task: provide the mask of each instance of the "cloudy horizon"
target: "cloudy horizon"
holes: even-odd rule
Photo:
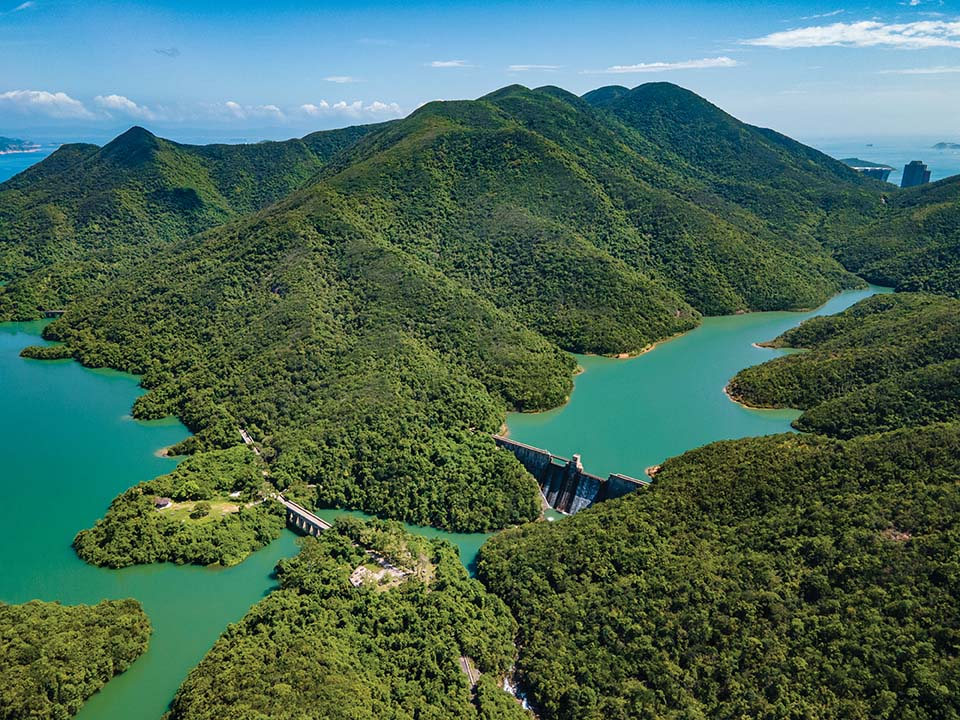
[[[817,3],[690,3],[666,21],[657,3],[606,14],[602,2],[585,16],[563,2],[546,10],[530,3],[498,3],[485,12],[460,4],[394,6],[364,1],[348,9],[283,2],[265,9],[252,4],[204,4],[201,10],[183,2],[71,4],[54,0],[31,0],[0,10],[0,133],[41,128],[102,132],[137,123],[168,132],[205,129],[224,135],[292,136],[313,130],[403,117],[430,100],[475,98],[508,84],[557,85],[578,94],[603,85],[669,81],[691,89],[741,119],[800,137],[854,135],[868,129],[876,135],[960,136],[960,13],[952,13],[947,3],[912,0],[859,7],[832,7]],[[41,50],[58,43],[57,54]]]

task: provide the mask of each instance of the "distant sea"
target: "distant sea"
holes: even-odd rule
[[[888,180],[899,186],[903,166],[913,160],[921,160],[929,166],[932,181],[960,174],[960,149],[944,150],[934,150],[932,146],[940,141],[960,143],[960,136],[954,137],[907,139],[830,139],[800,139],[805,143],[837,159],[852,157],[895,167]],[[0,155],[0,182],[4,181],[46,157],[54,151],[55,146],[50,145],[37,152],[31,153]]]
[[[57,148],[53,147],[45,147],[35,152],[21,153],[0,154],[0,183],[19,173],[48,156]]]
[[[933,145],[939,142],[947,142],[960,143],[960,136],[954,137],[911,139],[882,139],[871,140],[841,139],[800,140],[803,142],[837,159],[853,157],[872,162],[889,165],[894,168],[889,177],[889,181],[899,186],[904,165],[913,160],[919,160],[925,163],[931,171],[931,180],[935,181],[951,176],[960,174],[960,149],[934,150]]]

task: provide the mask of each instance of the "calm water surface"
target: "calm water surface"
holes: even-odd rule
[[[0,155],[0,183],[10,178],[51,154],[56,149],[49,146],[35,152],[25,153],[15,153]]]
[[[70,546],[74,535],[100,518],[113,498],[128,487],[175,468],[175,460],[156,456],[157,451],[186,437],[188,432],[178,421],[138,422],[127,415],[134,401],[142,392],[135,377],[112,371],[86,369],[72,361],[24,360],[17,355],[24,346],[37,343],[44,322],[0,324],[0,451],[6,462],[0,481],[0,601],[18,603],[36,599],[69,603],[95,603],[105,598],[135,597],[142,603],[154,628],[149,650],[133,666],[90,699],[77,717],[81,720],[157,719],[162,715],[186,674],[198,662],[228,624],[239,620],[250,606],[274,589],[273,569],[279,559],[296,554],[295,535],[285,530],[281,538],[233,568],[219,570],[168,564],[113,570],[91,567],[78,559]],[[459,535],[426,528],[409,528],[415,532],[448,539],[460,548],[462,560],[471,567],[486,534]],[[323,511],[332,520],[340,511]]]
[[[173,469],[176,461],[155,455],[156,451],[186,437],[188,432],[178,421],[137,422],[127,415],[140,390],[134,377],[110,371],[90,371],[71,361],[32,361],[17,357],[23,346],[36,343],[43,323],[0,323],[0,450],[7,463],[0,481],[0,601],[19,603],[35,598],[73,603],[94,603],[105,598],[135,597],[142,603],[155,629],[148,652],[83,706],[79,720],[155,720],[161,716],[188,671],[197,664],[228,623],[239,620],[249,607],[274,589],[272,570],[278,560],[296,553],[295,537],[289,532],[235,568],[216,570],[188,566],[156,565],[115,571],[91,567],[77,559],[70,545],[75,534],[101,517],[112,499],[129,486]],[[841,294],[813,313],[761,313],[705,320],[702,327],[631,361],[578,357],[586,372],[578,377],[571,401],[565,408],[537,415],[510,415],[509,426],[513,437],[564,455],[581,452],[588,469],[601,474],[616,471],[637,475],[665,458],[714,440],[786,431],[797,413],[790,411],[749,411],[728,401],[721,388],[737,370],[773,357],[777,353],[752,347],[750,343],[769,339],[811,315],[837,312],[879,289]],[[413,527],[412,531],[449,540],[458,546],[464,563],[470,568],[486,534],[464,535]],[[0,156],[0,182],[21,171],[48,153]],[[331,520],[342,511],[322,511]]]
[[[94,568],[78,560],[70,545],[75,534],[101,517],[112,498],[135,483],[172,470],[176,461],[155,455],[159,449],[183,439],[189,433],[178,421],[137,422],[127,415],[140,390],[134,377],[117,372],[87,369],[72,361],[28,361],[17,356],[22,347],[37,342],[43,323],[0,323],[0,448],[6,460],[0,518],[0,601],[19,603],[35,598],[73,603],[94,603],[104,598],[134,597],[142,603],[155,629],[149,650],[128,672],[115,679],[84,706],[79,720],[157,719],[164,712],[181,681],[225,628],[274,587],[272,570],[278,560],[296,553],[295,537],[290,532],[237,567],[219,570],[166,564],[115,570]],[[794,411],[748,411],[728,401],[721,387],[740,368],[771,358],[775,352],[751,347],[752,342],[769,339],[813,314],[837,312],[877,289],[844,293],[813,313],[761,313],[706,320],[702,327],[631,361],[619,361],[593,357],[578,358],[587,371],[578,377],[571,403],[559,410],[538,415],[511,415],[509,422],[514,437],[562,454],[582,451],[589,470],[603,473],[619,471],[636,475],[666,457],[714,440],[788,430]],[[471,567],[485,534],[461,535],[414,527],[413,531],[450,540],[459,546],[464,563]],[[329,520],[341,511],[324,511]]]
[[[814,139],[806,143],[835,158],[846,158],[853,157],[881,164],[886,164],[894,168],[887,180],[899,187],[904,165],[913,160],[920,160],[926,164],[931,172],[931,181],[937,181],[952,176],[960,174],[960,149],[934,149],[933,145],[941,141],[960,142],[960,137],[930,137],[926,138],[876,138],[872,140],[840,139]]]
[[[756,348],[753,343],[769,340],[811,316],[837,313],[869,295],[889,290],[875,287],[842,293],[817,310],[805,313],[771,312],[707,318],[699,328],[656,347],[653,351],[627,361],[591,356],[576,357],[585,371],[577,377],[570,402],[562,408],[539,414],[511,414],[507,420],[511,438],[569,457],[572,453],[580,453],[587,471],[603,475],[616,471],[641,478],[645,469],[690,449],[718,440],[786,432],[799,413],[791,410],[749,410],[730,401],[722,390],[731,377],[743,368],[769,360],[784,351]]]
[[[278,560],[295,552],[294,536],[289,533],[238,567],[223,570],[160,564],[117,571],[94,568],[78,560],[71,547],[72,536],[101,517],[113,497],[137,482],[171,470],[175,461],[155,456],[156,451],[189,435],[178,421],[135,422],[126,414],[141,391],[135,378],[115,372],[89,370],[72,361],[35,361],[18,358],[20,348],[36,342],[42,323],[0,324],[0,450],[5,461],[0,511],[0,600],[18,604],[35,598],[73,603],[94,603],[106,598],[135,597],[142,603],[155,629],[148,652],[86,705],[77,717],[83,720],[124,720],[160,717],[188,670],[197,663],[227,624],[237,620],[275,585],[270,573]]]

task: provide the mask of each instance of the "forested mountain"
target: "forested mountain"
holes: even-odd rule
[[[146,650],[151,632],[150,623],[139,603],[133,600],[105,601],[93,606],[71,606],[35,601],[20,605],[0,604],[0,675],[4,679],[0,688],[0,720],[63,720],[76,714],[85,700],[114,676],[124,671]]]
[[[908,293],[872,296],[838,315],[811,319],[768,344],[773,347],[804,348],[806,352],[788,355],[739,372],[728,387],[731,397],[751,405],[769,407],[793,407],[807,411],[794,423],[798,429],[844,437],[960,418],[960,301],[945,297]]]
[[[478,576],[512,608],[520,626],[518,670],[543,720],[633,720],[639,718],[946,718],[960,714],[960,615],[956,537],[960,527],[960,424],[904,430],[847,441],[789,434],[713,444],[665,462],[651,488],[592,507],[560,522],[530,524],[495,535],[482,549]]]
[[[843,166],[784,138],[740,124],[706,102],[671,85],[644,101],[662,107],[663,122],[684,102],[705,129],[738,134],[738,143],[718,140],[707,161],[690,154],[687,135],[665,133],[612,106],[601,108],[556,88],[528,89],[513,85],[474,101],[429,103],[407,118],[343,138],[326,134],[283,146],[297,154],[324,137],[332,149],[312,181],[264,209],[173,242],[155,243],[149,253],[109,265],[111,282],[81,296],[47,332],[66,348],[34,354],[72,354],[84,363],[139,372],[150,392],[135,405],[141,418],[176,413],[198,434],[180,450],[203,450],[236,444],[243,426],[263,445],[273,479],[306,502],[341,505],[418,523],[465,530],[492,529],[537,516],[536,485],[512,458],[496,451],[486,434],[500,426],[507,408],[538,409],[559,405],[570,391],[572,360],[559,349],[605,353],[636,352],[659,339],[694,327],[700,313],[813,306],[843,286],[858,283],[817,243],[820,235],[876,211],[881,197],[870,184]],[[157,166],[191,167],[227,149],[189,151],[135,130],[102,149],[71,148],[81,167],[124,158],[122,177],[153,173]],[[240,183],[224,170],[208,171],[211,200],[157,215],[177,227],[201,227],[200,217],[232,218],[243,204],[219,199]],[[21,271],[0,293],[0,307],[36,312],[48,285],[42,272]],[[55,156],[10,184],[7,193],[24,193],[76,172]],[[726,178],[720,158],[755,157],[756,177]],[[241,196],[248,209],[268,200]],[[180,175],[170,185],[190,195]],[[273,186],[295,185],[287,172]],[[68,277],[59,265],[49,277]],[[641,97],[633,90],[621,102]]]
[[[125,492],[96,527],[78,534],[75,547],[88,561],[111,565],[167,560],[232,563],[273,536],[281,518],[256,504],[266,480],[303,503],[358,508],[383,516],[458,530],[492,530],[538,518],[537,485],[511,454],[498,451],[490,438],[509,408],[531,410],[560,405],[570,393],[574,359],[564,351],[631,352],[696,325],[701,313],[808,307],[858,280],[830,255],[833,248],[855,269],[849,232],[897,217],[899,196],[882,206],[883,186],[775,132],[745,125],[689,92],[660,83],[633,89],[603,88],[580,99],[556,88],[507,87],[475,101],[431,103],[393,124],[249,148],[183,148],[136,128],[103,148],[69,146],[0,188],[0,237],[4,243],[0,317],[32,316],[55,302],[70,302],[45,335],[63,346],[26,352],[137,372],[148,391],[134,406],[137,417],[180,416],[196,434],[174,450],[194,454],[179,470]],[[529,523],[496,536],[482,552],[480,577],[520,621],[518,673],[544,718],[951,717],[958,714],[957,535],[960,426],[946,423],[845,440],[789,435],[715,444],[666,462],[650,489],[595,506],[559,523]],[[229,629],[176,696],[172,718],[340,716],[347,717],[523,717],[495,683],[512,661],[514,625],[501,602],[467,578],[449,546],[408,537],[392,526],[345,521],[279,567],[281,588]],[[854,397],[871,411],[827,431],[843,436],[940,419],[933,394],[916,416],[881,411],[892,393],[956,386],[957,304],[941,297],[874,297],[837,318],[808,324],[782,341],[812,349],[737,378],[732,392],[761,401],[772,377],[770,402],[804,406],[839,417],[842,399]],[[468,655],[486,675],[473,692],[457,664]],[[354,587],[347,578],[360,564],[383,581]],[[169,494],[179,515],[158,516],[153,498]],[[409,571],[401,581],[379,574],[383,561]],[[240,445],[240,427],[256,440],[259,458]],[[210,512],[238,491],[238,507]]]
[[[531,716],[498,685],[513,660],[515,624],[504,604],[468,577],[453,548],[445,542],[417,538],[392,525],[343,519],[318,538],[304,538],[299,556],[281,562],[278,572],[281,587],[255,606],[239,623],[231,626],[182,685],[171,707],[170,720],[220,720],[224,718],[269,718],[276,720],[311,718],[418,720],[522,720]],[[479,682],[472,688],[462,664],[480,672]],[[395,572],[383,572],[386,562]]]
[[[39,308],[61,308],[79,295],[97,289],[129,268],[130,264],[161,246],[266,206],[305,184],[332,156],[377,126],[367,126],[317,133],[298,140],[242,145],[188,146],[161,139],[140,127],[132,128],[103,147],[81,144],[64,145],[43,161],[0,185],[0,280],[14,280],[7,293],[0,294],[0,317],[34,318]]]
[[[838,256],[847,267],[871,281],[909,291],[927,291],[960,297],[960,175],[894,193],[888,199],[880,217],[835,244]]]

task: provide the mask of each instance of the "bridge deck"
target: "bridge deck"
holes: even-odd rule
[[[332,525],[297,503],[289,500],[278,494],[277,499],[293,514],[323,530],[331,529]]]

